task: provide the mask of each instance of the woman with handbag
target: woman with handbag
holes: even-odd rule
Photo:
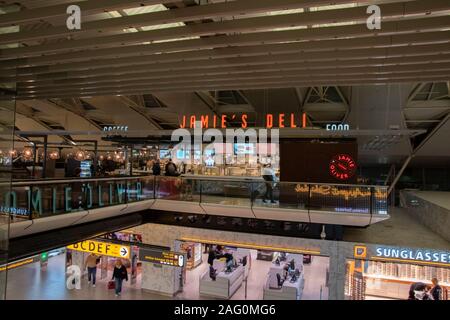
[[[121,259],[117,259],[116,262],[113,273],[112,281],[113,279],[115,282],[115,293],[116,297],[121,295],[122,287],[122,283],[124,279],[128,282],[128,278],[127,269],[123,265]]]

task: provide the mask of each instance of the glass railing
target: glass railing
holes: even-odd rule
[[[61,214],[94,209],[152,199],[191,202],[205,205],[216,205],[257,209],[283,209],[317,211],[340,213],[369,214],[387,214],[388,207],[387,200],[387,187],[378,186],[300,183],[286,182],[266,182],[260,178],[248,179],[228,179],[198,177],[135,176],[131,177],[102,178],[26,181],[14,182],[11,191],[0,194],[0,212],[10,213],[13,221],[20,221],[24,219],[33,219]]]

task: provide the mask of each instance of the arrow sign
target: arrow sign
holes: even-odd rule
[[[120,249],[120,255],[123,257],[127,256],[128,252],[127,248],[123,247]]]

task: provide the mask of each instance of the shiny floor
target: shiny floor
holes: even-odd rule
[[[95,288],[88,285],[86,277],[82,279],[81,290],[68,290],[65,283],[66,279],[65,272],[65,255],[59,255],[48,259],[47,271],[41,271],[40,264],[35,263],[8,271],[7,290],[6,299],[11,300],[110,300],[114,299],[131,300],[145,300],[168,299],[168,297],[147,293],[139,289],[139,280],[136,286],[130,285],[130,282],[124,282],[121,297],[115,297],[114,290],[107,290],[107,284],[109,277],[100,281],[97,277],[97,283]],[[96,274],[99,276],[100,272]]]
[[[66,279],[65,272],[65,255],[59,255],[49,259],[47,269],[42,271],[38,262],[8,271],[7,292],[7,299],[12,300],[126,300],[151,300],[172,299],[169,297],[145,292],[140,289],[140,277],[135,285],[125,282],[121,297],[115,297],[114,290],[107,290],[108,277],[102,280],[98,279],[96,287],[89,286],[86,277],[82,279],[81,290],[68,290],[65,283]],[[325,286],[326,270],[328,266],[328,258],[320,257],[313,257],[312,263],[305,266],[305,286],[302,299],[327,299],[328,292]],[[262,300],[262,290],[271,262],[256,260],[256,251],[252,251],[252,265],[247,284],[247,299]],[[210,299],[199,295],[199,278],[208,268],[206,254],[202,264],[187,273],[185,286],[183,292],[177,295],[174,299]],[[245,284],[233,295],[232,299],[245,299]]]

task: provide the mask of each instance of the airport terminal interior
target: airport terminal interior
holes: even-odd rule
[[[0,300],[450,300],[450,0],[437,0],[0,0]]]

